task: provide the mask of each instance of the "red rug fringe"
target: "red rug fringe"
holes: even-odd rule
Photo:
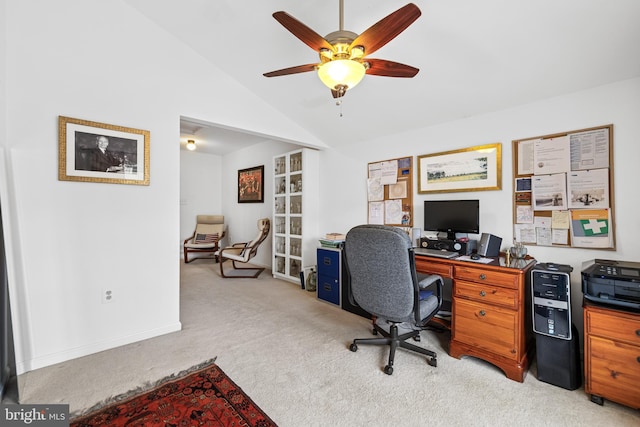
[[[70,427],[96,427],[100,426],[127,427],[209,426],[216,427],[240,426],[259,427],[276,427],[275,423],[211,360],[160,381],[146,390],[135,390],[116,397],[93,407],[87,413],[72,418]]]

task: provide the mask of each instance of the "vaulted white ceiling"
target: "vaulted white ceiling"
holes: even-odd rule
[[[412,79],[368,76],[345,96],[341,106],[337,106],[328,89],[323,86],[314,72],[271,78],[263,77],[264,72],[318,61],[317,54],[285,29],[270,15],[282,9],[323,36],[339,28],[339,0],[183,0],[174,2],[151,0],[124,0],[184,42],[260,97],[330,146],[355,142],[512,107],[613,82],[640,76],[640,0],[415,0],[423,15],[402,33],[371,56],[412,65],[421,71]],[[408,2],[399,0],[344,0],[344,29],[359,33]]]

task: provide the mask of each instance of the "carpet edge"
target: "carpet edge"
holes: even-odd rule
[[[217,356],[186,369],[177,373],[172,374],[155,381],[149,381],[139,386],[124,393],[108,397],[100,401],[91,407],[72,412],[69,416],[69,418],[72,423],[75,419],[80,418],[113,404],[119,403],[143,393],[150,391],[166,383],[185,376],[214,365],[217,358]]]

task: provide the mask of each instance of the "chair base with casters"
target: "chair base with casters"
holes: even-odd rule
[[[384,337],[380,338],[366,338],[354,339],[349,348],[352,352],[358,351],[358,344],[375,345],[388,345],[390,348],[388,363],[383,369],[384,373],[391,375],[393,372],[393,368],[396,351],[399,347],[428,356],[427,363],[431,366],[437,367],[437,354],[432,351],[407,342],[410,337],[416,341],[420,341],[420,330],[413,330],[407,333],[399,334],[398,322],[390,322],[389,333],[374,322],[373,334],[376,335],[379,333]]]

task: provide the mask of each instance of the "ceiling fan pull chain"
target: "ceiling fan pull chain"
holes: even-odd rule
[[[339,108],[339,117],[343,118],[343,110],[342,106],[343,102],[342,99],[338,99],[336,102],[336,106],[340,107]]]

